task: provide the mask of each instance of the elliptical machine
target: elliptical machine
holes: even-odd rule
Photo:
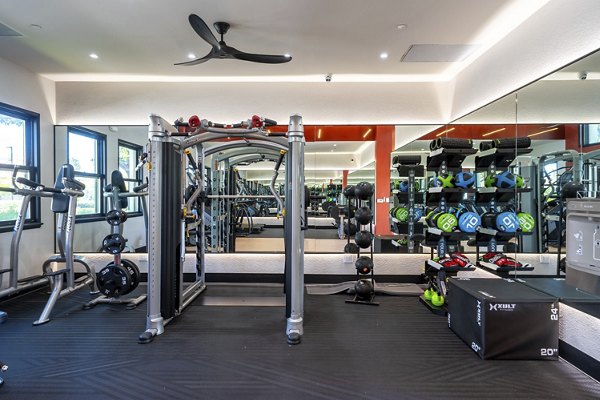
[[[54,188],[44,186],[23,178],[17,178],[17,182],[33,187],[40,191],[52,193],[52,199],[51,210],[58,216],[57,227],[57,241],[60,254],[52,256],[45,261],[43,265],[44,276],[48,278],[52,290],[49,298],[38,320],[33,322],[34,327],[50,321],[49,317],[58,299],[76,291],[87,285],[90,289],[90,294],[97,294],[96,285],[96,275],[82,257],[74,256],[73,247],[74,229],[76,216],[77,198],[84,196],[85,185],[74,179],[74,167],[69,164],[64,164],[59,171]],[[85,275],[75,280],[74,269],[75,263],[81,264],[85,270]],[[64,269],[52,270],[52,264],[64,264]],[[66,288],[62,288],[66,277]]]
[[[111,173],[111,183],[104,188],[104,196],[110,200],[111,211],[107,213],[106,220],[111,226],[111,233],[104,238],[101,250],[114,255],[114,260],[97,273],[97,282],[99,290],[102,295],[84,305],[83,309],[89,309],[98,304],[126,304],[128,309],[134,309],[147,298],[146,294],[133,298],[126,298],[120,297],[134,291],[139,284],[141,276],[139,269],[134,262],[121,257],[121,253],[125,250],[127,240],[123,236],[123,224],[127,219],[127,214],[124,210],[128,205],[128,198],[137,196],[141,200],[143,216],[147,234],[147,206],[145,196],[147,196],[147,183],[133,188],[131,193],[127,190],[121,171],[116,170]]]
[[[9,267],[0,270],[0,288],[2,285],[4,276],[8,275],[8,286],[0,291],[0,299],[4,299],[17,294],[23,291],[37,288],[48,284],[48,279],[43,276],[35,276],[22,279],[18,279],[19,273],[19,250],[21,238],[30,202],[32,197],[52,197],[54,193],[34,182],[22,177],[17,177],[18,168],[14,168],[12,176],[12,184],[13,188],[0,187],[0,191],[7,192],[22,196],[22,202],[16,218],[11,241]],[[0,312],[0,323],[4,322],[8,316],[5,312]],[[19,183],[22,187],[16,184]]]

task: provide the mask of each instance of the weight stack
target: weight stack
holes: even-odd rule
[[[483,359],[558,360],[559,315],[559,303],[557,298],[533,289],[512,280],[498,279],[450,279],[448,291],[448,326],[475,352]]]

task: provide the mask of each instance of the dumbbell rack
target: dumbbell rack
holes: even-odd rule
[[[374,268],[374,264],[372,269],[371,267],[370,278],[372,287],[372,291],[368,299],[360,298],[356,294],[352,300],[346,300],[346,303],[369,305],[375,306],[379,306],[379,303],[373,301],[375,297],[375,289]],[[373,217],[368,225],[369,226],[369,231],[371,234],[371,242],[369,247],[370,257],[373,261],[373,255],[374,251],[373,244],[374,237],[373,236]],[[354,197],[356,200],[356,211],[361,207],[361,203],[366,203],[365,205],[369,207],[373,211],[372,205],[370,200],[359,200],[358,198]],[[366,279],[361,277],[361,275],[357,269],[356,275],[357,281],[361,279]],[[361,228],[367,225],[362,225],[357,222],[357,234],[361,229]],[[362,248],[358,247],[357,260],[361,255],[361,249]]]
[[[445,297],[446,293],[446,277],[456,276],[459,271],[474,271],[475,267],[445,267],[434,261],[434,251],[440,259],[448,253],[447,248],[449,244],[458,245],[459,241],[468,240],[469,234],[461,232],[445,232],[439,229],[428,227],[426,231],[424,245],[431,248],[431,259],[426,261],[423,275],[429,286]],[[431,152],[427,159],[427,171],[434,171],[439,175],[446,174],[452,171],[457,171],[461,169],[465,158],[477,152],[474,148],[455,149],[451,148],[440,148]],[[465,193],[475,193],[474,189],[431,187],[426,191],[426,205],[436,205],[441,212],[446,212],[451,205],[459,204],[463,199]],[[441,306],[434,305],[422,295],[418,299],[434,313],[440,315],[446,315],[445,304]]]
[[[507,233],[488,228],[481,226],[476,234],[475,241],[477,266],[485,270],[496,273],[501,276],[508,276],[510,272],[527,271],[532,271],[534,268],[530,266],[525,266],[521,268],[505,267],[501,267],[479,261],[480,255],[480,246],[486,246],[488,252],[497,252],[498,245],[506,245],[510,239],[516,237],[519,241],[521,236],[527,234],[519,230],[515,233]],[[475,173],[486,173],[490,175],[496,175],[499,169],[507,169],[517,156],[531,153],[532,148],[493,148],[479,153],[475,159]],[[495,212],[497,206],[510,203],[512,201],[516,202],[518,194],[532,191],[530,188],[511,188],[481,187],[477,189],[476,200],[476,204],[487,204],[489,212]]]
[[[421,165],[406,165],[398,163],[393,165],[397,170],[400,178],[408,177],[408,191],[404,192],[396,191],[396,196],[398,200],[399,204],[404,204],[408,211],[408,218],[406,222],[402,222],[391,215],[392,221],[395,225],[398,234],[406,237],[408,244],[403,246],[396,241],[391,242],[398,247],[401,252],[415,253],[415,250],[419,249],[421,241],[419,237],[415,238],[415,235],[422,236],[424,226],[422,222],[416,222],[414,218],[415,212],[415,204],[424,204],[424,192],[415,190],[415,177],[424,177],[424,167]]]

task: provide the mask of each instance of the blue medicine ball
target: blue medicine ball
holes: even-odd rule
[[[504,171],[496,175],[496,181],[495,186],[499,188],[514,188],[516,185],[516,177],[512,173],[508,171]]]
[[[456,187],[463,188],[468,188],[473,186],[475,182],[475,179],[472,173],[468,172],[458,172],[454,177],[454,184]]]
[[[458,220],[458,226],[461,231],[467,233],[475,233],[481,225],[481,217],[477,213],[471,212],[464,212],[459,215]]]
[[[496,226],[498,229],[500,231],[508,233],[515,233],[520,226],[520,224],[517,216],[515,212],[505,211],[507,212],[502,212],[497,215],[496,220]]]

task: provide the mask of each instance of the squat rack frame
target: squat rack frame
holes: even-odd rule
[[[146,329],[139,337],[139,343],[150,343],[154,337],[163,333],[167,324],[177,316],[199,295],[206,289],[205,274],[205,249],[203,240],[197,240],[196,273],[194,282],[184,288],[183,263],[185,256],[185,225],[186,204],[183,198],[183,187],[186,182],[186,148],[197,147],[197,167],[203,172],[205,157],[227,149],[252,146],[285,152],[286,178],[286,200],[285,228],[286,255],[285,259],[286,325],[286,336],[289,344],[299,344],[303,333],[304,295],[304,230],[305,225],[304,157],[304,129],[301,115],[291,115],[286,138],[269,136],[259,127],[249,124],[230,128],[203,120],[195,131],[182,136],[178,129],[159,116],[152,114],[149,118],[147,153],[148,183],[148,276]],[[205,203],[201,200],[205,193],[204,173],[198,175],[198,186],[196,195],[200,200],[199,215],[204,215]],[[202,143],[221,140],[225,138],[230,140],[205,150]],[[201,217],[199,235],[204,238],[204,224]]]

